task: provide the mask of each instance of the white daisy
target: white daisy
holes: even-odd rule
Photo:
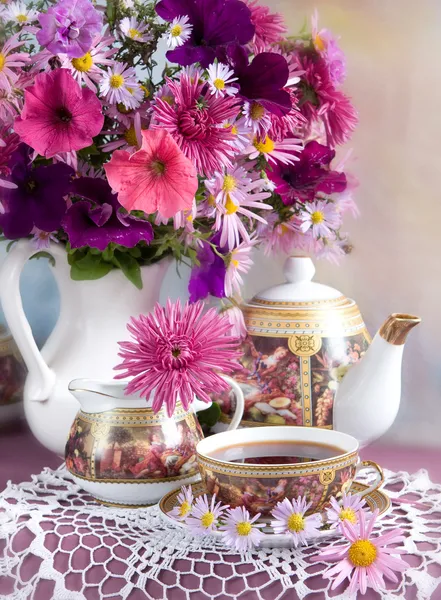
[[[237,152],[242,153],[245,148],[249,146],[250,135],[252,134],[252,130],[246,123],[243,117],[236,121],[225,121],[222,125],[226,128],[231,128],[231,132],[234,136],[234,139],[229,142],[231,145]]]
[[[168,511],[168,514],[177,520],[181,521],[185,521],[187,517],[190,513],[192,509],[193,499],[194,499],[191,486],[182,486],[180,492],[177,497],[178,505],[174,507],[171,511]]]
[[[107,71],[102,76],[100,83],[100,92],[109,103],[121,103],[128,108],[136,108],[141,103],[136,101],[133,91],[140,87],[139,86],[136,75],[135,69],[126,65],[128,64],[116,62],[113,66],[108,67]]]
[[[219,523],[219,519],[228,507],[229,506],[223,506],[221,502],[216,503],[216,494],[213,495],[210,504],[206,494],[199,496],[194,503],[189,517],[187,517],[186,522],[192,532],[196,534],[207,534],[215,531]]]
[[[152,41],[152,36],[148,30],[148,24],[144,23],[141,21],[137,21],[136,17],[124,17],[120,23],[120,28],[124,35],[129,38],[135,41],[142,43],[146,43]]]
[[[1,13],[1,17],[4,22],[13,22],[21,26],[29,24],[37,19],[38,15],[38,11],[31,9],[26,6],[25,2],[19,0],[9,4],[3,9]]]
[[[304,233],[311,228],[312,232],[314,238],[332,236],[334,231],[341,225],[341,215],[333,203],[329,203],[325,201],[318,200],[304,205],[304,209],[301,211],[299,216],[301,221],[300,226],[300,230]]]
[[[169,30],[168,29],[167,44],[168,46],[173,49],[184,44],[189,38],[191,34],[193,27],[189,22],[189,17],[186,15],[177,17],[171,22]]]
[[[238,78],[234,76],[234,71],[230,69],[227,65],[218,62],[210,65],[207,70],[209,78],[208,82],[211,92],[211,94],[217,97],[226,94],[231,96],[238,93],[238,88],[229,84],[236,82]]]
[[[306,503],[306,499],[302,496],[292,501],[286,498],[282,501],[278,503],[271,513],[274,518],[271,523],[272,528],[276,534],[291,534],[295,548],[300,544],[307,545],[309,539],[318,535],[322,522],[321,515],[316,513],[305,517],[305,514],[310,507],[312,503]]]
[[[281,141],[272,140],[268,135],[262,139],[256,136],[253,138],[252,143],[244,152],[252,159],[256,158],[260,155],[264,155],[267,160],[274,163],[279,162],[283,164],[291,164],[300,159],[298,155],[303,149],[302,140],[294,138],[286,138]]]
[[[264,136],[268,132],[271,127],[272,122],[271,121],[270,115],[263,105],[256,101],[245,102],[243,108],[245,126],[248,126],[255,135]]]
[[[260,545],[261,540],[266,536],[259,528],[265,525],[255,523],[260,516],[260,513],[251,518],[248,510],[243,507],[237,507],[228,510],[224,519],[224,523],[220,528],[223,540],[227,545],[232,547],[241,552],[249,550]]]
[[[243,284],[243,280],[241,274],[246,274],[250,269],[253,264],[250,255],[258,240],[254,239],[249,242],[243,242],[237,247],[232,250],[229,256],[228,266],[226,270],[224,285],[226,297],[231,297],[236,292],[240,294],[241,287]]]
[[[343,493],[340,504],[333,496],[330,500],[331,507],[326,509],[327,521],[331,524],[331,528],[341,528],[342,523],[350,522],[353,525],[357,525],[359,521],[359,512],[367,505],[364,499],[357,495]]]

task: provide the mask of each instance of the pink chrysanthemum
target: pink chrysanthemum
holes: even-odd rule
[[[307,122],[305,117],[303,116],[298,107],[298,95],[296,90],[288,90],[291,98],[292,108],[288,114],[279,116],[272,113],[270,114],[271,124],[268,134],[270,138],[278,142],[284,140],[285,138],[297,135],[299,131]]]
[[[26,42],[24,41],[19,41],[19,34],[16,34],[8,39],[0,50],[0,90],[4,90],[9,93],[12,89],[13,85],[18,79],[18,75],[14,70],[15,68],[24,66],[29,63],[30,59],[28,55],[21,52],[11,53],[11,51],[20,47]]]
[[[216,505],[216,494],[213,495],[210,504],[206,494],[195,499],[190,515],[187,517],[186,522],[191,532],[195,534],[201,535],[214,532],[217,528],[220,519],[225,511],[228,507],[219,502]]]
[[[178,505],[173,508],[168,514],[178,521],[185,521],[191,512],[194,498],[191,486],[182,486],[180,492],[177,497],[177,501]]]
[[[127,328],[136,341],[120,343],[121,350],[119,355],[124,361],[115,368],[124,371],[115,378],[134,377],[127,385],[127,394],[139,392],[142,396],[148,399],[154,390],[153,409],[156,413],[165,403],[169,415],[172,415],[178,398],[187,410],[195,396],[207,403],[212,401],[208,394],[213,392],[218,393],[229,387],[217,372],[230,372],[237,367],[236,360],[239,354],[237,350],[238,339],[228,336],[231,327],[227,318],[218,314],[214,308],[203,314],[204,303],[200,302],[182,307],[179,300],[174,304],[168,301],[165,308],[157,304],[153,313],[147,316],[141,315],[138,319],[132,318]]]
[[[326,132],[327,142],[331,147],[335,147],[348,141],[358,122],[358,117],[355,109],[347,96],[335,88],[331,80],[325,60],[317,55],[312,58],[308,53],[302,57],[302,66],[305,72],[302,76],[302,86],[304,91],[303,102],[301,106],[301,111],[309,122],[322,119]]]
[[[355,526],[359,520],[358,514],[366,505],[365,500],[358,495],[349,494],[343,493],[341,503],[338,502],[336,498],[332,497],[330,500],[331,506],[326,509],[327,521],[331,524],[331,528],[340,528],[344,523],[348,522]]]
[[[259,0],[244,0],[251,12],[251,21],[255,28],[255,34],[252,42],[256,54],[265,51],[272,44],[279,42],[287,32],[282,14],[276,13],[271,13],[268,7],[259,4]]]
[[[334,580],[330,589],[336,589],[346,578],[350,579],[349,593],[354,595],[358,589],[364,595],[368,586],[378,591],[384,587],[384,577],[394,582],[399,580],[394,572],[404,572],[409,565],[398,556],[394,558],[393,554],[399,555],[405,552],[402,548],[388,547],[389,544],[397,544],[404,541],[403,530],[395,529],[375,538],[371,536],[378,514],[378,509],[368,519],[363,511],[359,513],[359,529],[348,523],[343,524],[342,531],[349,545],[329,547],[323,550],[311,560],[318,561],[339,560],[340,562],[326,571],[322,576]]]
[[[307,545],[308,540],[318,535],[320,526],[322,525],[322,520],[321,515],[316,513],[305,517],[305,514],[313,502],[307,503],[305,498],[303,496],[291,501],[286,498],[282,501],[278,503],[271,513],[274,518],[271,522],[271,526],[276,534],[291,534],[295,548],[300,544]]]
[[[235,119],[238,113],[238,102],[232,97],[217,97],[211,94],[210,87],[196,78],[191,78],[184,72],[178,80],[167,79],[167,83],[174,100],[172,103],[157,96],[154,112],[155,127],[167,130],[173,137],[186,156],[195,164],[199,175],[210,176],[216,171],[231,163],[230,159],[234,156],[234,148],[230,145],[234,138],[230,128],[221,126],[225,121]]]
[[[229,546],[234,548],[240,552],[250,550],[260,545],[261,540],[266,536],[259,528],[264,526],[264,524],[257,524],[256,521],[260,517],[260,513],[251,518],[248,510],[243,507],[237,507],[232,509],[227,510],[226,514],[223,518],[224,523],[220,527],[223,541]]]

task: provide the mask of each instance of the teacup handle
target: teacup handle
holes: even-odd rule
[[[372,467],[377,471],[377,475],[376,479],[371,486],[367,488],[361,492],[357,492],[357,496],[363,497],[373,492],[381,487],[385,480],[384,473],[382,469],[376,462],[368,460],[364,460],[359,462],[356,466],[356,475],[363,469],[368,467]]]
[[[230,385],[233,390],[236,397],[236,405],[234,414],[230,424],[229,425],[227,431],[237,429],[243,417],[244,409],[244,398],[243,393],[240,387],[235,380],[228,376],[222,374],[221,377]]]

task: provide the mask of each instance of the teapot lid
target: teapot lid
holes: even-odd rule
[[[255,295],[248,305],[261,305],[284,307],[289,308],[308,305],[314,305],[317,309],[322,305],[328,309],[332,306],[336,306],[347,305],[348,299],[337,290],[331,287],[312,281],[315,271],[315,267],[310,257],[293,256],[286,259],[284,267],[284,273],[286,282],[267,289]]]

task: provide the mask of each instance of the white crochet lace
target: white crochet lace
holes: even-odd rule
[[[194,538],[185,531],[164,520],[156,506],[145,509],[115,509],[96,504],[72,480],[63,467],[55,471],[47,469],[27,483],[9,486],[0,496],[0,598],[5,600],[44,599],[66,600],[121,599],[207,600],[237,598],[247,590],[246,598],[264,600],[294,599],[293,590],[301,600],[314,591],[314,600],[350,599],[350,594],[330,592],[330,582],[320,576],[326,565],[321,563],[311,564],[308,557],[317,552],[318,545],[296,549],[263,550],[250,554],[241,555],[211,538]],[[402,527],[407,535],[405,546],[409,554],[403,556],[410,566],[401,581],[375,597],[388,600],[408,597],[417,600],[441,599],[441,577],[441,486],[431,482],[426,471],[422,470],[415,474],[387,472],[386,491],[393,500],[393,510],[383,517],[380,525],[382,531]],[[320,546],[338,543],[338,539],[320,542]]]

